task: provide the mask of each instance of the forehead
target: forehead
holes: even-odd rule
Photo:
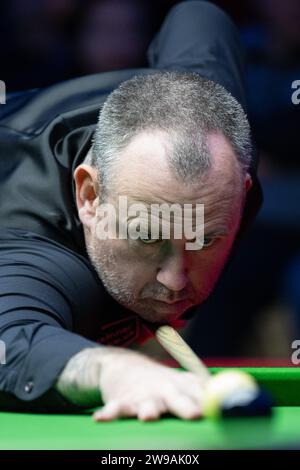
[[[174,203],[196,202],[208,205],[213,204],[220,200],[232,200],[239,196],[239,190],[241,177],[239,165],[230,144],[222,134],[210,134],[207,139],[207,146],[212,160],[212,168],[196,182],[192,184],[181,181],[175,174],[169,164],[167,156],[172,150],[172,143],[168,135],[160,130],[155,132],[143,132],[136,136],[123,151],[117,167],[114,172],[116,185],[115,192],[120,195],[125,195],[133,199],[151,203],[163,202]]]

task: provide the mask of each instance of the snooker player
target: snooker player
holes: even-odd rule
[[[173,370],[130,348],[132,344],[145,342],[160,324],[181,326],[210,294],[232,252],[234,245],[260,204],[260,197],[243,94],[241,56],[237,33],[229,18],[217,7],[201,0],[179,3],[170,12],[148,51],[150,69],[97,74],[55,85],[44,90],[34,90],[15,96],[1,109],[0,148],[1,207],[0,212],[0,257],[1,263],[0,338],[6,344],[6,364],[0,366],[0,409],[5,410],[64,412],[104,405],[93,417],[100,421],[130,416],[143,420],[157,419],[166,411],[186,420],[200,417],[203,382],[193,373]],[[205,231],[202,249],[189,251],[185,247],[186,239],[151,239],[147,234],[136,239],[100,238],[98,232],[101,203],[117,207],[120,196],[126,196],[131,203],[205,204]]]

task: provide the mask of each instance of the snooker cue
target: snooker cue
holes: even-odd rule
[[[211,417],[224,416],[222,417],[255,416],[270,416],[272,412],[272,406],[273,402],[270,396],[260,389],[251,376],[247,374],[239,372],[235,372],[234,381],[232,377],[228,380],[228,375],[216,375],[222,378],[218,383],[219,392],[217,394],[215,385],[210,390],[209,385],[212,376],[205,365],[179,334],[178,332],[168,325],[164,325],[155,330],[156,337],[159,342],[183,368],[194,373],[201,378],[206,389],[206,392],[203,407],[204,416]],[[233,400],[230,407],[225,405],[224,409],[222,408],[224,403],[223,400],[230,395]],[[246,390],[249,395],[248,401],[241,395],[242,399],[240,399],[239,390]],[[247,377],[251,378],[250,383]]]
[[[207,382],[211,375],[208,369],[205,365],[184,340],[175,329],[168,325],[163,325],[156,330],[155,334],[158,341],[171,356],[185,369],[196,374]]]

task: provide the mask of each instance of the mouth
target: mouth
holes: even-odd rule
[[[152,299],[155,303],[158,309],[164,311],[172,313],[182,313],[189,308],[193,304],[191,300],[187,298],[185,298],[180,300],[174,301],[166,301],[154,299]]]
[[[157,301],[162,302],[169,305],[174,305],[189,301],[189,299],[187,298],[182,298],[184,299],[180,299],[175,301],[170,301],[159,300]]]

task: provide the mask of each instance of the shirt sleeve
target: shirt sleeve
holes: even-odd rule
[[[21,409],[33,411],[65,411],[74,407],[65,400],[53,389],[53,385],[69,359],[84,348],[102,347],[97,343],[77,334],[72,331],[75,319],[83,305],[80,294],[80,286],[85,290],[85,298],[88,294],[86,285],[87,271],[85,264],[69,250],[25,233],[9,231],[4,234],[0,230],[0,339],[5,346],[5,364],[0,364],[0,409]]]

